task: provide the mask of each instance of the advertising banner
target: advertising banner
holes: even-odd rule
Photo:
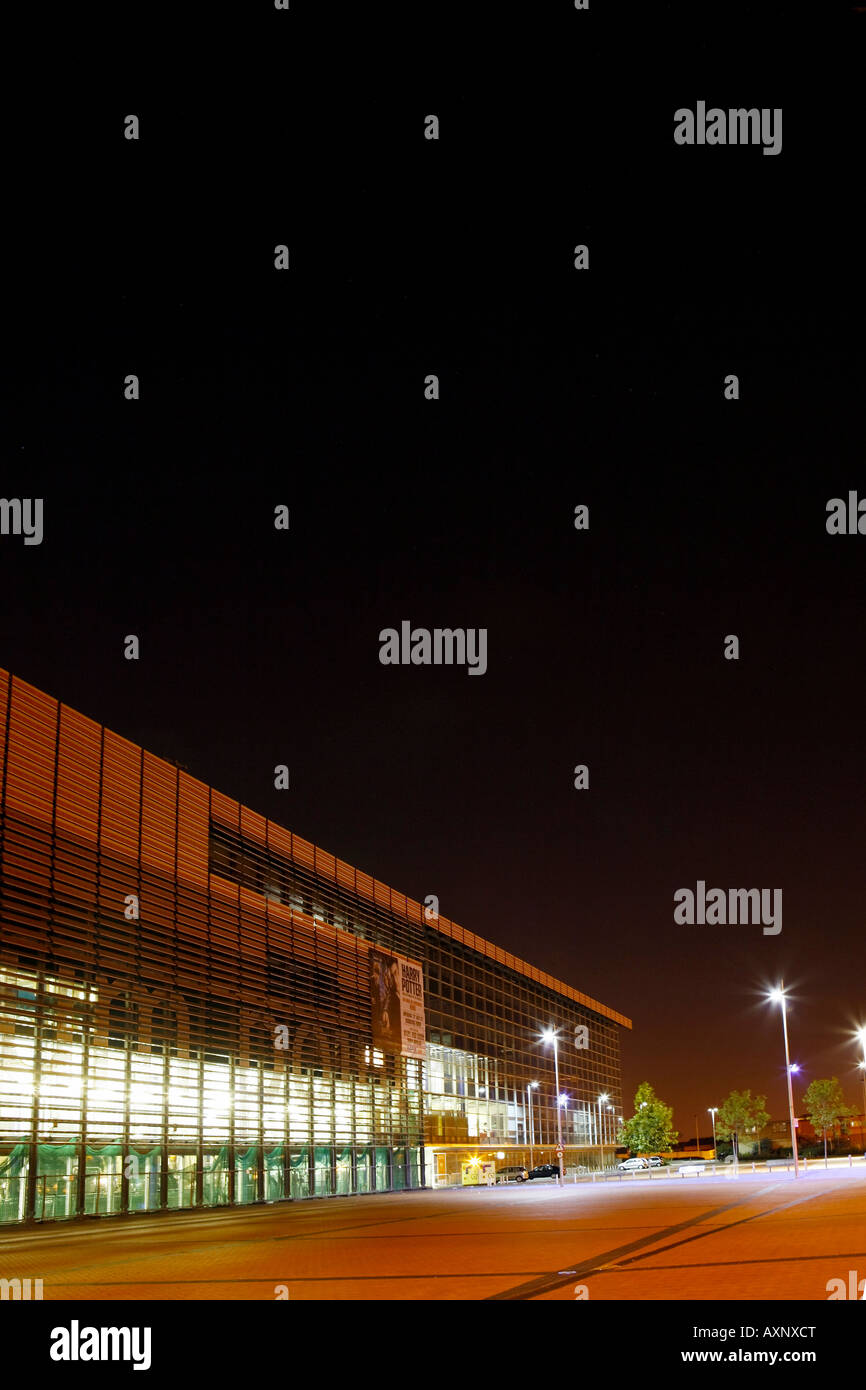
[[[370,982],[373,1046],[381,1050],[421,1059],[426,1055],[425,1021],[422,968],[420,963],[374,948],[370,953]]]

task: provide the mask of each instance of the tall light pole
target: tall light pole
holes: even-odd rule
[[[717,1162],[717,1148],[716,1137],[715,1116],[718,1110],[718,1107],[710,1107],[707,1112],[711,1114],[712,1120],[713,1137],[714,1159],[714,1163]]]
[[[563,1162],[564,1158],[562,1140],[561,1107],[559,1103],[560,1090],[558,1066],[558,1050],[556,1030],[549,1028],[543,1032],[543,1040],[548,1044],[552,1043],[554,1052],[555,1082],[557,1101],[556,1111],[557,1115],[558,1161],[558,1185],[562,1185],[563,1179]]]
[[[600,1155],[601,1166],[604,1170],[604,1135],[602,1123],[602,1104],[608,1102],[609,1098],[608,1093],[601,1093],[598,1098],[599,1129]]]
[[[539,1083],[536,1080],[527,1084],[527,1091],[529,1120],[530,1144],[530,1154],[531,1166],[534,1166],[534,1120],[532,1108],[532,1090],[538,1087]]]
[[[610,1116],[608,1128],[608,1140],[609,1144],[613,1149],[615,1140],[615,1136],[614,1115],[615,1109],[613,1105],[608,1104],[606,1108]]]
[[[558,1103],[564,1114],[565,1120],[566,1139],[568,1136],[568,1100],[569,1098],[567,1093],[562,1093],[558,1098]]]
[[[792,1075],[789,1053],[787,1022],[786,997],[782,981],[779,986],[769,993],[769,1001],[781,1004],[786,1067],[786,1074],[788,1093],[790,1127],[792,1142],[792,1152],[795,1178],[799,1177],[798,1166],[798,1150],[793,1098]]]
[[[864,1130],[866,1130],[866,1027],[858,1030],[857,1037],[863,1049],[863,1060],[858,1064],[862,1072],[864,1099]]]

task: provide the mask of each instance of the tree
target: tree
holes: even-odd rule
[[[656,1097],[654,1090],[647,1081],[638,1087],[634,1100],[634,1116],[622,1125],[617,1137],[617,1142],[628,1146],[631,1154],[644,1155],[669,1150],[678,1137],[678,1133],[673,1127],[673,1110]]]
[[[740,1137],[749,1131],[762,1129],[770,1119],[765,1107],[767,1098],[762,1095],[752,1097],[750,1089],[740,1092],[732,1091],[719,1108],[716,1118],[716,1131],[721,1138],[732,1138],[735,1160],[739,1162],[739,1145]]]
[[[841,1086],[837,1078],[816,1080],[812,1081],[804,1094],[804,1104],[809,1122],[815,1130],[823,1132],[825,1169],[828,1165],[827,1152],[827,1131],[835,1127],[839,1120],[855,1113],[854,1108],[845,1104]]]

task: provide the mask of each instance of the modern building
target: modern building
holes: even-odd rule
[[[609,1158],[621,1109],[619,1038],[631,1021],[232,800],[6,672],[0,671],[0,1221],[341,1195],[473,1181],[482,1163],[514,1164],[554,1157],[557,1129],[553,1047],[540,1039],[542,1029],[556,1029],[566,1166]]]

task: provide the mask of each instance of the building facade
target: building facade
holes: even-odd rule
[[[557,1031],[565,1162],[598,1163],[611,1148],[621,1104],[619,1034],[631,1021],[444,918],[295,835],[14,677],[0,670],[0,1222],[372,1192],[470,1181],[479,1162],[516,1163],[552,1156],[558,1128],[552,1050],[538,1035],[546,1027]],[[382,1044],[376,992],[392,959],[424,983],[420,1046]]]

